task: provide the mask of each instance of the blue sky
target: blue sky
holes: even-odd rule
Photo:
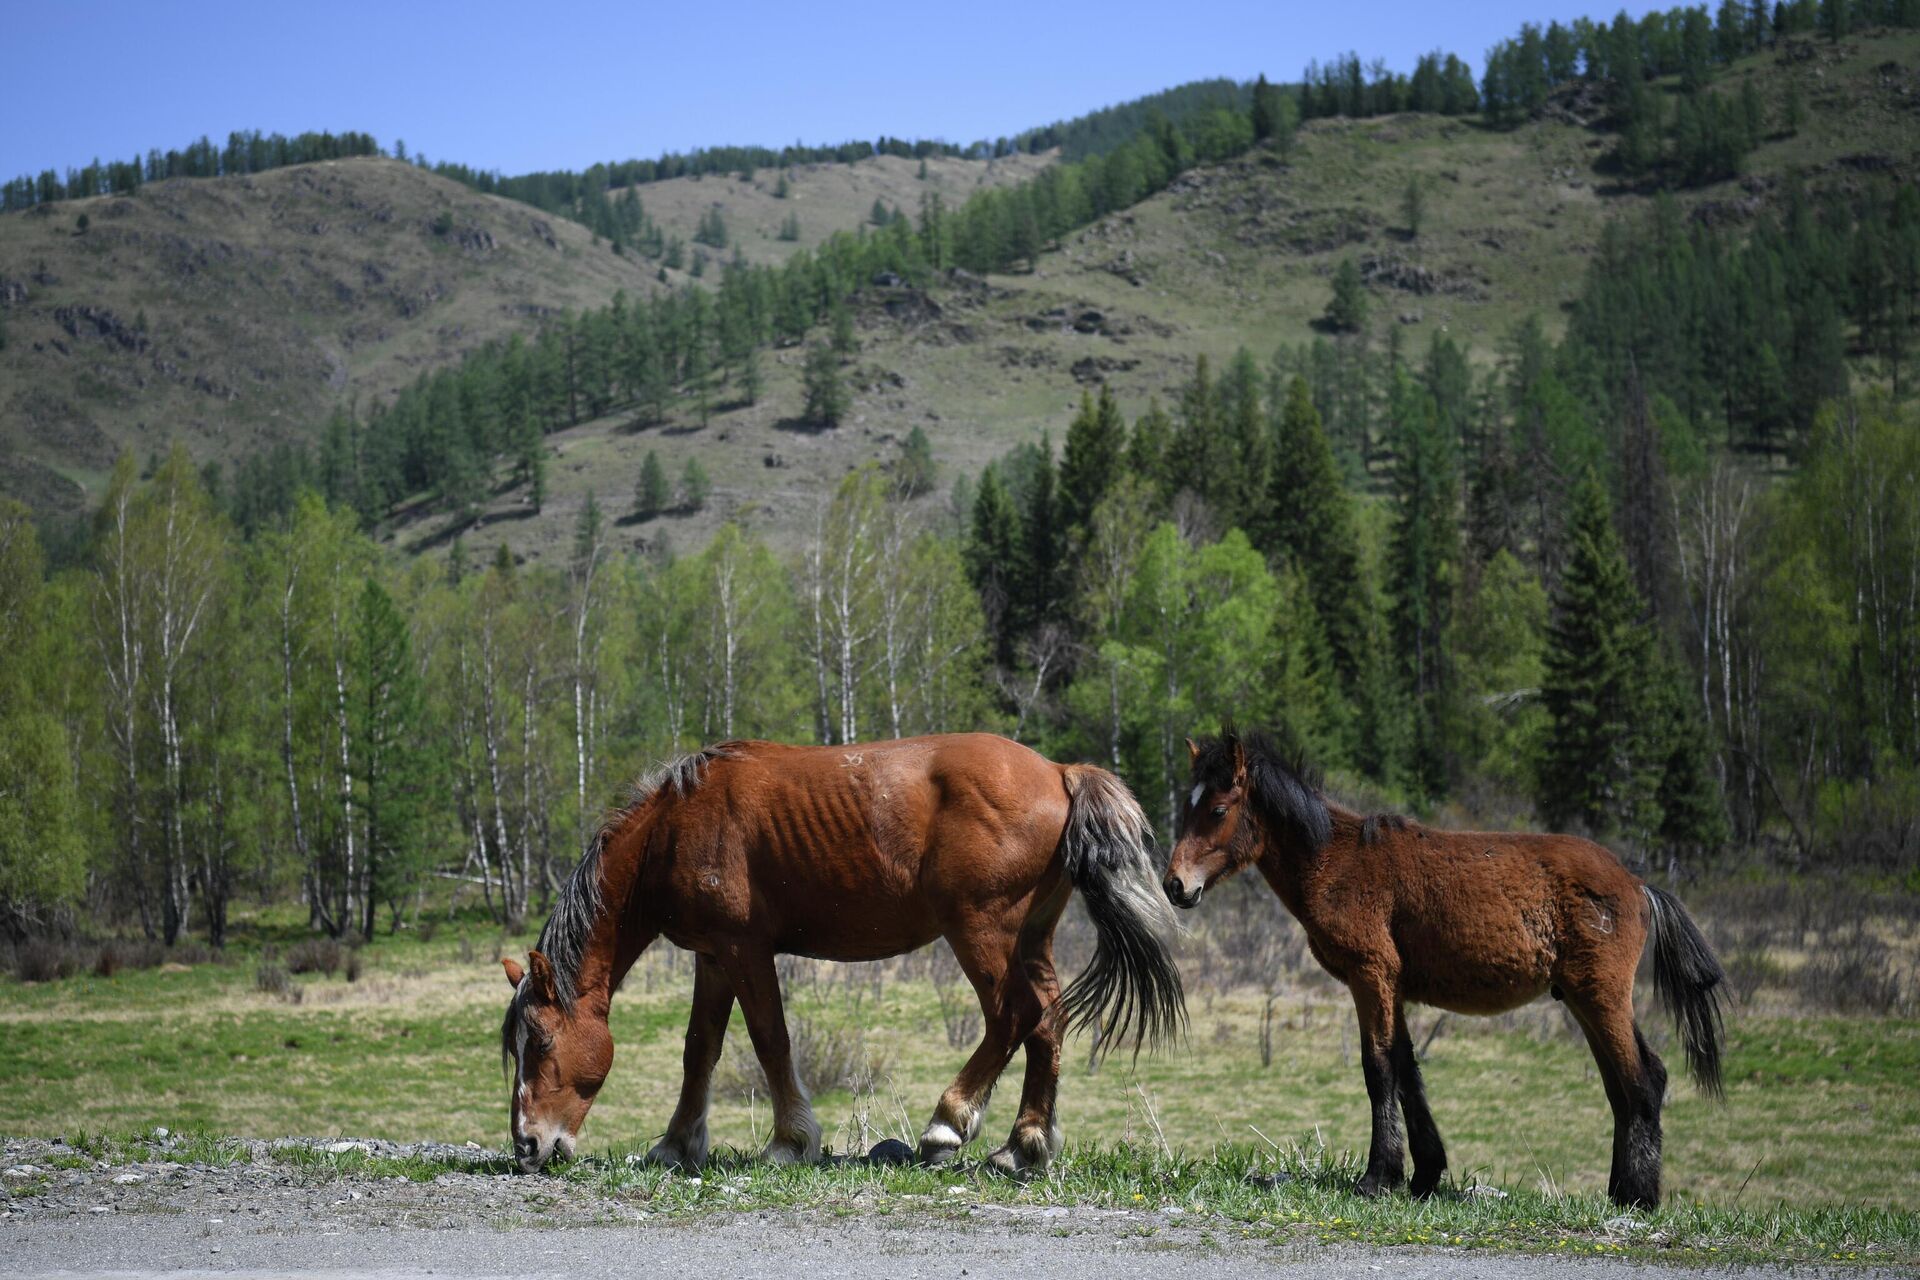
[[[1478,64],[1486,48],[1527,21],[1612,13],[1611,9],[1561,0],[1505,0],[1467,5],[1423,3],[987,3],[705,4],[418,2],[309,4],[69,0],[0,0],[0,44],[6,48],[5,106],[0,108],[0,174],[7,176],[134,154],[240,128],[362,130],[440,158],[516,173],[723,143],[833,142],[882,134],[967,141],[1016,131],[1200,77],[1296,77],[1307,60],[1352,49],[1406,70],[1420,51],[1442,46]]]

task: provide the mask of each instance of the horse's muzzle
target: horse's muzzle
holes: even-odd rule
[[[1183,909],[1190,909],[1196,906],[1200,900],[1204,889],[1204,884],[1195,885],[1189,890],[1178,876],[1168,873],[1163,882],[1163,889],[1172,904]]]

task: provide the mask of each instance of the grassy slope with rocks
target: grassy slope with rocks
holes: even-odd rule
[[[589,490],[607,512],[627,512],[641,459],[655,449],[672,476],[696,456],[715,481],[706,509],[621,527],[630,545],[696,549],[727,519],[779,541],[796,535],[837,477],[870,458],[888,459],[916,425],[928,434],[945,477],[974,471],[1009,448],[1050,431],[1057,450],[1084,386],[1108,380],[1131,416],[1157,394],[1169,406],[1199,353],[1223,360],[1242,345],[1263,362],[1279,347],[1313,340],[1339,260],[1350,254],[1366,268],[1377,341],[1396,328],[1414,358],[1441,326],[1483,364],[1496,360],[1506,332],[1531,313],[1557,338],[1606,220],[1644,216],[1652,193],[1622,182],[1607,161],[1616,136],[1559,103],[1542,118],[1505,131],[1471,120],[1416,116],[1311,121],[1287,163],[1266,152],[1189,172],[1167,191],[1071,236],[1043,256],[1035,271],[917,291],[868,289],[857,306],[861,351],[847,363],[854,409],[840,429],[815,433],[799,425],[801,352],[775,351],[764,362],[765,388],[757,405],[723,407],[702,430],[688,408],[661,426],[638,429],[622,414],[549,436],[553,457],[546,510],[529,518],[515,493],[500,496],[473,537],[537,560],[562,554]],[[1908,176],[1920,171],[1920,34],[1892,31],[1831,44],[1806,38],[1736,64],[1717,79],[1713,92],[1734,95],[1749,76],[1775,116],[1790,80],[1798,83],[1807,117],[1795,135],[1769,137],[1750,157],[1745,176],[1677,193],[1680,206],[1719,219],[1752,219],[1794,171],[1817,183],[1858,181],[1859,170],[1878,165]],[[1421,235],[1406,235],[1401,195],[1415,176],[1426,194]],[[397,530],[401,547],[432,545],[437,519]],[[944,485],[923,504],[944,508]]]
[[[332,406],[376,404],[419,375],[493,339],[532,331],[546,313],[605,305],[618,289],[637,296],[663,287],[657,264],[614,253],[584,227],[390,159],[362,158],[291,167],[250,176],[153,184],[134,196],[67,201],[0,218],[0,320],[7,336],[0,367],[0,492],[43,507],[75,507],[124,446],[144,455],[179,438],[202,459],[229,459],[283,440],[311,440]],[[991,163],[932,157],[921,181],[916,162],[885,156],[853,165],[794,166],[785,200],[772,195],[779,177],[679,179],[642,188],[645,205],[666,234],[688,241],[705,211],[717,206],[747,260],[771,263],[867,216],[876,198],[913,213],[927,190],[957,204],[982,185],[1019,181],[1048,164],[1050,158],[1019,156]],[[789,212],[800,219],[797,243],[777,238]],[[665,272],[669,286],[687,282],[685,270]]]
[[[750,407],[723,390],[704,429],[687,402],[663,425],[640,430],[621,414],[551,435],[548,503],[534,516],[516,491],[499,493],[471,538],[541,560],[564,548],[587,492],[612,514],[628,511],[641,459],[657,449],[671,477],[696,456],[715,482],[706,509],[620,527],[628,544],[692,550],[729,518],[774,539],[794,536],[836,478],[923,427],[949,478],[1051,430],[1057,446],[1083,385],[1110,380],[1129,414],[1172,394],[1201,352],[1223,358],[1243,344],[1260,357],[1314,337],[1335,265],[1347,254],[1366,266],[1378,340],[1395,328],[1415,352],[1441,326],[1486,363],[1514,322],[1533,312],[1556,334],[1605,220],[1640,215],[1652,198],[1609,170],[1613,134],[1583,120],[1577,94],[1517,129],[1494,130],[1474,120],[1408,116],[1309,123],[1287,163],[1265,152],[1190,172],[1167,191],[1066,239],[1029,272],[917,291],[868,289],[857,302],[860,352],[847,363],[854,411],[837,431],[801,428],[800,351],[767,353],[762,397]],[[99,210],[86,237],[71,234],[78,203],[0,220],[0,276],[25,283],[31,299],[7,312],[9,347],[0,357],[0,397],[14,472],[45,461],[90,480],[122,440],[147,449],[176,434],[204,453],[233,455],[300,428],[332,398],[366,402],[481,339],[532,326],[528,305],[588,305],[654,285],[654,264],[613,255],[577,226],[545,218],[560,251],[501,246],[488,256],[568,271],[521,275],[469,259],[426,226],[442,200],[503,243],[541,215],[469,193],[388,161],[357,161],[145,192],[121,220]],[[1776,118],[1790,80],[1798,85],[1807,118],[1794,136],[1770,136],[1749,159],[1746,176],[1680,193],[1679,203],[1721,219],[1751,219],[1793,170],[1823,182],[1855,182],[1864,167],[1919,170],[1920,34],[1862,33],[1838,44],[1803,38],[1726,70],[1713,91],[1733,95],[1749,77]],[[791,169],[789,198],[773,196],[781,172],[671,180],[639,189],[648,214],[684,241],[714,206],[749,261],[772,262],[796,245],[777,238],[781,222],[796,214],[804,246],[863,221],[876,198],[912,213],[929,186],[954,203],[979,184],[1028,177],[1047,157],[978,162],[932,158],[922,183],[916,160],[880,159]],[[189,337],[182,383],[169,383],[102,337],[68,338],[51,317],[56,306],[95,298],[123,321],[144,308],[161,348]],[[412,193],[385,197],[400,225],[363,242],[346,231],[354,219],[311,189],[378,180]],[[248,242],[156,230],[187,206],[229,209],[233,225],[256,228],[253,252],[229,266],[215,245]],[[443,516],[395,522],[401,548],[444,547]],[[352,291],[362,262],[402,280],[349,303],[330,300],[335,284]],[[1426,194],[1419,237],[1402,227],[1401,194],[1417,175]],[[248,220],[245,201],[279,189],[287,214]],[[295,208],[304,199],[334,210],[331,237]],[[148,235],[116,252],[111,229],[123,224]],[[33,285],[39,254],[46,258],[61,287]],[[192,388],[200,367],[233,402]],[[352,271],[332,268],[324,248],[335,241]],[[121,257],[112,283],[96,257]],[[54,338],[79,356],[34,349]]]

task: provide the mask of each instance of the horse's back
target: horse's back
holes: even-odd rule
[[[1380,849],[1382,869],[1392,876],[1392,932],[1406,972],[1409,998],[1467,1013],[1497,1012],[1530,1001],[1570,973],[1584,973],[1599,956],[1629,949],[1637,956],[1642,936],[1639,880],[1605,847],[1578,837],[1532,833],[1442,831],[1409,824]]]
[[[944,930],[952,910],[980,900],[1023,896],[1043,877],[1064,825],[1067,800],[1059,766],[1016,742],[986,734],[953,734],[823,747],[746,741],[724,744],[703,780],[671,814],[672,838],[658,842],[665,860],[655,881],[680,907],[676,923],[689,934],[750,928],[775,934],[781,948],[832,958],[876,958],[919,946]]]

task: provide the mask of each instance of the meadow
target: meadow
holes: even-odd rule
[[[1657,1247],[1725,1256],[1920,1258],[1911,1174],[1920,1162],[1920,1023],[1910,1003],[1916,935],[1911,901],[1772,883],[1693,893],[1733,975],[1725,1102],[1703,1098],[1676,1072],[1666,1111],[1666,1207],[1627,1224],[1603,1198],[1612,1123],[1589,1055],[1557,1004],[1542,1003],[1495,1020],[1412,1013],[1431,1098],[1450,1152],[1453,1192],[1429,1204],[1363,1202],[1347,1193],[1366,1139],[1366,1107],[1347,996],[1305,961],[1297,931],[1246,885],[1237,887],[1182,942],[1192,1027],[1183,1045],[1131,1061],[1122,1053],[1095,1067],[1085,1038],[1070,1041],[1060,1094],[1069,1151],[1051,1176],[1027,1188],[973,1171],[871,1170],[853,1164],[775,1174],[749,1162],[766,1136],[769,1116],[737,1016],[716,1084],[715,1147],[738,1186],[724,1194],[631,1165],[663,1127],[677,1090],[691,959],[662,945],[641,960],[615,1002],[616,1067],[583,1132],[582,1159],[559,1176],[672,1209],[808,1205],[851,1213],[967,1185],[989,1200],[1137,1207],[1142,1203],[1216,1215],[1221,1230],[1287,1237],[1603,1251]],[[70,977],[0,985],[0,1070],[12,1083],[7,1132],[96,1142],[166,1126],[177,1133],[342,1136],[503,1146],[506,1092],[495,1037],[506,990],[497,959],[532,944],[474,919],[454,919],[350,950],[304,940],[295,922],[269,910],[243,922],[239,941],[217,960],[138,967],[137,947]],[[977,1008],[942,944],[889,963],[851,966],[784,960],[789,1017],[831,1152],[858,1154],[888,1136],[910,1141],[977,1036]],[[1010,1118],[1017,1078],[1008,1080],[981,1136],[991,1145]],[[1648,1035],[1671,1062],[1679,1056],[1662,1015],[1646,1010]],[[1074,914],[1060,941],[1066,968],[1085,952]],[[360,1156],[315,1157],[352,1174]]]

